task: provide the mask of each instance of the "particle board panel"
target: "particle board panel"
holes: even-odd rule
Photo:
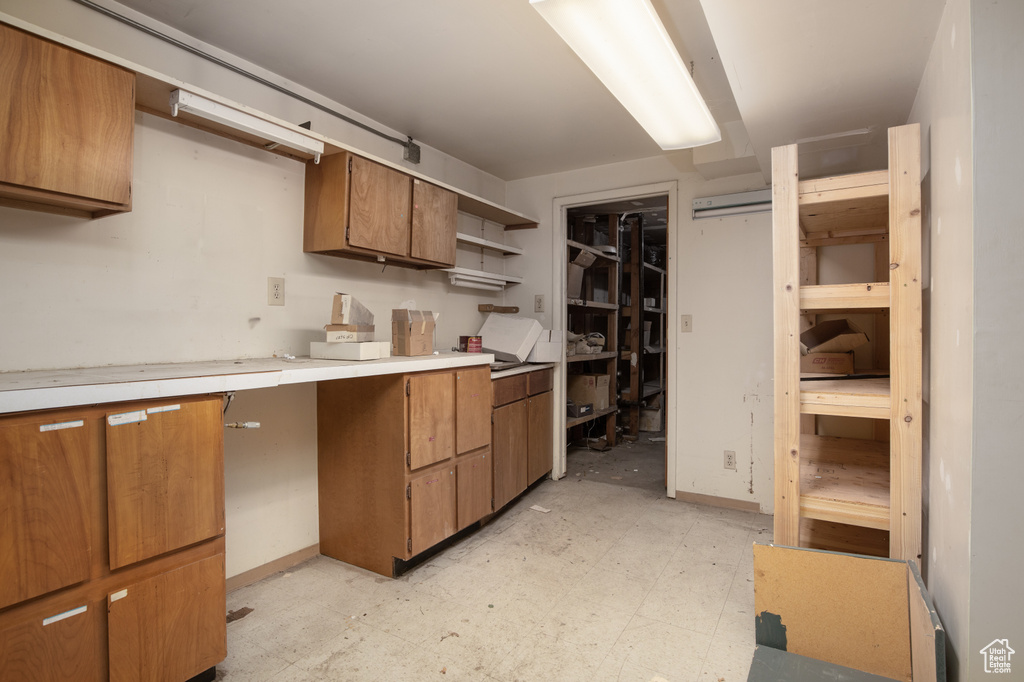
[[[912,680],[906,563],[897,561],[778,546],[754,545],[755,613],[758,620],[758,644],[765,644],[761,634],[768,623],[784,628],[785,651],[907,682]]]
[[[774,539],[782,544],[795,545],[799,540],[799,516],[798,512],[799,484],[800,387],[799,380],[799,306],[800,276],[797,149],[796,144],[772,149],[773,256],[774,375],[775,379],[774,406],[775,421],[774,440],[775,501]]]
[[[885,530],[889,529],[889,449],[887,443],[867,440],[819,436],[804,434],[801,438],[801,492],[800,505],[802,517]]]
[[[892,288],[900,292],[890,311],[890,326],[892,409],[890,427],[893,456],[890,556],[920,561],[921,539],[922,415],[922,303],[921,260],[920,125],[914,124],[889,129],[889,181],[891,196],[889,208],[891,229],[890,250],[890,280]]]
[[[224,532],[224,484],[222,399],[217,396],[178,399],[131,406],[130,412],[108,412],[106,420],[109,558],[112,570],[211,538]]]
[[[858,283],[834,285],[812,285],[800,287],[800,309],[805,310],[813,310],[818,312],[864,310],[878,310],[890,308],[890,285],[886,282],[875,283]]]

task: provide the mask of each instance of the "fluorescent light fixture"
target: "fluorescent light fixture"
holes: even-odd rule
[[[665,150],[688,148],[720,141],[721,133],[661,21],[649,0],[530,0],[531,4],[555,30],[657,143]]]
[[[280,125],[178,88],[171,93],[170,104],[173,116],[177,116],[179,110],[187,112],[222,125],[272,141],[275,145],[268,147],[272,148],[278,144],[313,155],[315,163],[319,163],[320,158],[324,151],[324,145],[321,141]]]

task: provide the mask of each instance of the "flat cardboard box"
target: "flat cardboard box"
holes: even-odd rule
[[[541,324],[536,319],[506,314],[490,313],[477,334],[482,337],[482,345],[484,353],[492,353],[498,360],[514,362],[525,362],[542,332]]]
[[[577,299],[581,297],[583,274],[584,270],[592,265],[596,260],[596,255],[587,251],[581,251],[573,261],[568,264],[567,269],[567,297],[573,299]]]
[[[566,343],[564,331],[542,330],[540,335],[533,348],[530,352],[527,358],[527,362],[534,363],[539,363],[560,362],[562,353]]]
[[[575,403],[580,404],[592,403],[596,412],[609,407],[609,376],[605,374],[581,374],[579,375],[570,375],[567,380],[567,397]]]
[[[825,374],[848,375],[854,373],[854,356],[852,352],[842,353],[810,353],[800,357],[800,373],[820,373]]]
[[[347,343],[366,342],[374,340],[374,325],[350,325],[332,324],[325,326],[326,337],[325,341],[329,343]]]
[[[310,357],[316,359],[345,360],[373,360],[391,357],[391,344],[387,342],[367,342],[345,343],[311,342],[310,347]]]
[[[886,679],[907,682],[940,682],[945,680],[945,633],[914,562],[755,543],[753,550],[755,637],[757,645],[747,682],[775,682],[820,679],[853,681]]]
[[[869,339],[866,334],[848,319],[840,319],[821,322],[800,334],[801,350],[802,354],[813,353],[840,353],[850,351],[867,343]]]
[[[334,296],[332,309],[331,324],[346,325],[374,325],[374,315],[351,294],[338,293]]]
[[[431,311],[422,311],[402,309],[393,309],[392,314],[392,342],[394,355],[401,356],[413,356],[432,355],[434,343],[435,320]]]

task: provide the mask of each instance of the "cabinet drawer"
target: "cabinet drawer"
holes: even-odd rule
[[[108,413],[106,422],[109,543],[110,567],[114,569],[177,549],[224,533],[223,434],[222,401],[217,397],[136,407],[132,411]]]
[[[515,401],[524,399],[527,395],[527,374],[518,374],[511,376],[497,379],[492,382],[493,396],[493,405],[496,407],[510,403]]]
[[[531,396],[548,391],[552,390],[553,386],[553,369],[548,369],[531,372],[526,375],[528,378],[528,394]]]

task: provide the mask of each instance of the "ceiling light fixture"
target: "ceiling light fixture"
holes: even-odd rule
[[[688,148],[719,141],[722,134],[666,30],[649,0],[530,0],[531,4],[660,146],[666,150]]]
[[[185,111],[200,117],[270,141],[275,144],[267,146],[268,150],[281,145],[313,155],[315,163],[319,163],[320,158],[324,151],[324,142],[259,117],[227,106],[184,90],[177,89],[170,94],[171,115],[176,117],[179,111]]]

